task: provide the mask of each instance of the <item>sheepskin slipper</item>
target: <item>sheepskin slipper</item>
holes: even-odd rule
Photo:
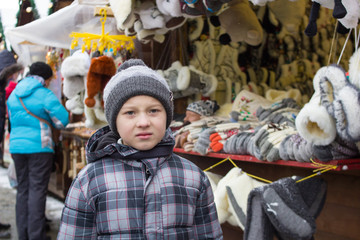
[[[331,143],[335,139],[336,135],[336,131],[335,122],[333,118],[327,111],[325,107],[319,104],[320,102],[320,97],[318,93],[312,97],[309,103],[305,104],[297,116],[295,122],[296,128],[301,136],[307,141],[314,144],[319,145],[327,145]]]

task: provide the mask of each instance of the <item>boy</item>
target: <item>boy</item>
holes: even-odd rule
[[[185,159],[173,154],[174,139],[169,128],[173,113],[172,93],[165,80],[157,72],[150,69],[140,59],[133,59],[123,63],[104,89],[105,114],[109,125],[97,131],[89,140],[86,148],[88,164],[80,172],[73,182],[66,199],[59,231],[58,239],[202,239],[223,239],[220,225],[218,221],[213,195],[209,181],[205,175],[196,165]]]

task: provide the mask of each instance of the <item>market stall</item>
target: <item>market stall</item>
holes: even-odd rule
[[[64,199],[72,180],[86,164],[85,150],[86,142],[93,132],[106,124],[101,99],[103,86],[90,87],[88,82],[99,83],[97,74],[107,81],[116,72],[113,68],[129,57],[139,57],[164,76],[174,94],[175,120],[171,126],[177,141],[174,152],[194,162],[208,174],[216,174],[218,183],[236,168],[267,186],[284,178],[297,176],[304,181],[311,179],[323,179],[327,186],[319,212],[312,217],[316,225],[315,239],[357,239],[360,234],[358,226],[360,222],[360,178],[360,134],[357,117],[360,112],[358,65],[360,60],[358,26],[358,14],[349,14],[338,21],[332,15],[332,10],[321,6],[317,25],[313,26],[315,10],[305,1],[278,0],[270,2],[233,0],[228,3],[213,2],[215,11],[211,12],[203,2],[196,2],[194,6],[167,5],[160,1],[133,6],[120,11],[116,2],[109,1],[114,18],[108,17],[105,26],[110,35],[117,35],[120,28],[126,36],[136,38],[134,45],[136,54],[116,48],[101,49],[100,54],[95,56],[90,43],[84,39],[77,44],[68,36],[73,32],[102,35],[101,20],[105,17],[94,14],[95,6],[77,2],[45,19],[8,32],[8,38],[14,45],[14,49],[25,62],[34,60],[36,52],[30,43],[64,49],[74,48],[58,65],[63,80],[63,92],[66,98],[65,105],[72,114],[81,116],[80,121],[72,124],[62,132],[62,150],[52,190]],[[228,204],[219,215],[223,228],[225,239],[237,239],[243,234],[245,225],[235,220],[234,203],[225,188],[233,182],[213,187],[215,199],[223,195],[221,202]],[[214,100],[220,105],[220,109],[185,126],[182,121],[188,105],[199,100]],[[52,27],[42,35],[29,34],[49,21],[57,23],[59,19],[69,21],[61,24],[65,29]],[[245,188],[236,190],[242,199],[236,203],[241,206],[255,187],[245,192]],[[95,66],[100,65],[108,71],[96,72]],[[358,9],[357,2],[344,7]],[[309,193],[318,194],[316,190],[309,188]],[[148,16],[156,16],[156,21]],[[308,18],[310,10],[314,13]]]

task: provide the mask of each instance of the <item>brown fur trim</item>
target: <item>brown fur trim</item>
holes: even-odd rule
[[[87,85],[86,83],[87,93],[88,97],[85,100],[85,104],[89,107],[94,107],[95,103],[96,103],[94,98],[97,93],[102,93],[105,86],[110,79],[116,72],[116,68],[114,60],[110,57],[105,56],[101,56],[92,59],[88,74],[87,75]]]

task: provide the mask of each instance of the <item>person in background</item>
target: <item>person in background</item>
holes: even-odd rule
[[[174,138],[169,127],[173,116],[173,96],[165,79],[155,71],[147,67],[141,59],[131,59],[121,64],[117,74],[113,76],[104,89],[105,116],[109,125],[100,129],[91,136],[86,147],[88,164],[82,169],[73,181],[66,198],[57,239],[218,239],[223,239],[222,232],[217,216],[213,193],[208,179],[204,172],[193,163],[173,153]]]
[[[52,91],[47,88],[53,76],[52,68],[44,62],[35,62],[30,67],[28,75],[23,79],[19,81],[16,87],[9,97],[7,102],[9,118],[11,123],[10,142],[9,150],[15,163],[16,174],[18,183],[16,201],[16,221],[19,240],[31,239],[46,240],[45,221],[45,210],[47,190],[53,163],[54,145],[52,138],[52,132],[50,126],[28,113],[26,109],[38,117],[46,120],[54,127],[58,129],[65,128],[69,121],[69,114]],[[24,106],[20,103],[20,98],[22,99]]]
[[[186,110],[184,121],[184,125],[188,124],[201,119],[201,117],[206,116],[213,116],[215,112],[219,109],[219,106],[215,100],[200,100],[189,104]]]
[[[3,160],[3,145],[5,129],[6,117],[7,113],[6,106],[6,102],[8,95],[9,89],[7,89],[9,84],[18,78],[18,75],[23,72],[24,68],[21,64],[18,64],[13,54],[7,50],[0,51],[0,140],[1,150],[0,154],[1,156],[1,160]]]
[[[18,77],[18,74],[22,72],[24,68],[21,64],[18,64],[13,54],[7,50],[2,50],[0,53],[0,154],[1,162],[3,162],[4,147],[4,143],[5,127],[7,111],[6,110],[6,92],[5,88],[11,80]],[[0,222],[0,238],[5,238],[11,236],[9,229],[10,229],[11,225]]]

